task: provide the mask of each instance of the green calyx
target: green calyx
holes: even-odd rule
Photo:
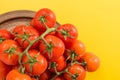
[[[78,73],[73,74],[68,71],[68,69],[70,66],[66,68],[65,71],[67,74],[71,76],[72,80],[77,80],[78,76],[79,76]]]
[[[47,18],[46,20],[46,15],[42,15],[44,16],[40,16],[40,18],[38,19],[42,24],[43,22],[43,24],[46,28],[47,30],[48,28],[47,24],[46,26]]]
[[[33,69],[34,64],[38,62],[36,58],[37,58],[38,54],[36,55],[34,56],[36,57],[34,57],[30,59],[29,59],[28,63],[30,64],[30,72],[32,72],[32,67]]]
[[[42,22],[42,23],[47,22],[46,17],[46,15],[42,16],[40,16],[39,21]]]
[[[70,36],[69,33],[69,31],[64,29],[63,29],[59,31],[61,32],[60,33],[64,36],[64,40],[65,39]]]
[[[22,46],[22,44],[26,39],[29,43],[30,42],[29,37],[33,35],[26,33],[25,29],[23,27],[23,34],[19,35],[21,34],[14,34],[16,35],[16,39],[19,38],[21,38],[22,39],[21,44]]]
[[[4,41],[5,39],[4,38],[0,36],[0,43]]]
[[[77,80],[77,79],[79,75],[77,73],[71,76],[73,80]]]
[[[25,31],[23,36],[21,36],[22,39],[26,39],[27,40],[31,35],[26,33]]]
[[[56,74],[59,75],[61,73],[57,71],[57,66],[59,65],[55,62],[51,62],[49,65],[48,69],[53,68]]]
[[[9,57],[10,58],[12,54],[15,54],[16,48],[12,47],[11,47],[8,49],[4,51],[10,55],[8,55]]]
[[[83,58],[81,64],[84,68],[87,66],[87,63]]]
[[[66,60],[70,59],[71,58],[72,59],[71,62],[76,61],[76,56],[78,56],[74,50],[67,50],[68,54],[69,52],[70,54]]]
[[[54,46],[51,41],[48,45],[46,43],[47,47],[45,51],[46,52],[48,52],[49,60],[52,56],[51,53],[52,55],[52,50]]]
[[[31,76],[31,78],[36,78],[34,79],[39,80],[40,76],[41,75],[35,75]]]
[[[63,35],[65,40],[68,38],[66,37],[72,38],[74,37],[69,34],[70,31],[68,30],[63,29],[59,31],[61,35],[62,34]]]
[[[51,62],[49,65],[49,69],[52,68],[57,67],[57,63],[55,62]]]

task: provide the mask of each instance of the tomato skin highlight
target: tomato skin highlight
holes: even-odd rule
[[[13,69],[14,70],[11,70],[8,74],[6,78],[6,80],[33,80],[29,77],[31,76],[27,76],[29,75],[19,73],[18,71]]]
[[[45,8],[41,9],[36,13],[36,15],[34,17],[34,18],[31,23],[33,27],[34,26],[38,31],[40,31],[44,32],[46,29],[46,28],[42,21],[41,22],[41,17],[45,17],[43,18],[46,24],[49,28],[54,27],[56,23],[56,17],[54,13],[54,12],[49,9]]]
[[[39,46],[39,47],[41,54],[43,54],[47,59],[51,60],[52,59],[56,59],[63,55],[64,51],[65,51],[65,47],[64,44],[61,39],[60,39],[55,36],[51,35],[47,35],[45,38],[46,42],[51,46],[50,49],[50,53],[49,50],[46,50],[50,48],[42,41],[41,42]],[[50,55],[50,56],[49,57],[49,55]]]
[[[70,68],[69,66],[68,72],[73,75],[76,74],[79,76],[75,79],[78,80],[84,80],[86,75],[86,72],[83,67],[77,64],[72,65]],[[64,76],[66,80],[73,80],[71,76],[67,73],[64,73]]]
[[[34,63],[32,69],[32,73],[30,70],[30,63],[24,64],[26,72],[31,73],[33,75],[41,75],[44,71],[45,73],[46,68],[47,70],[48,63],[46,59],[43,55],[39,53],[39,51],[32,49],[33,50],[29,50],[29,52],[28,52],[31,57],[34,58],[37,54],[36,60],[38,61]],[[23,64],[24,62],[28,62],[29,60],[27,56],[25,54],[22,59]]]
[[[0,80],[4,80],[6,77],[8,73],[12,68],[12,66],[9,66],[0,61]]]
[[[98,57],[94,54],[89,52],[86,52],[84,56],[83,55],[83,60],[87,63],[86,68],[86,69],[88,72],[92,72],[96,71],[99,67],[100,65],[100,61]]]
[[[64,24],[60,26],[57,28],[56,36],[60,38],[65,44],[65,47],[68,48],[72,46],[74,42],[77,38],[78,36],[78,32],[74,25],[70,24]]]
[[[34,28],[32,26],[28,26],[20,25],[18,26],[16,26],[13,31],[16,41],[20,44],[23,49],[26,49],[28,47],[29,43],[30,42],[25,39],[27,38],[31,41],[32,41],[39,37],[40,35],[38,31]],[[37,46],[39,43],[39,41],[35,42],[30,48],[30,49],[37,48]]]
[[[17,42],[13,40],[6,40],[2,42],[0,46],[0,60],[4,63],[8,65],[17,65],[18,64],[19,56],[19,55],[22,51]],[[12,47],[14,50],[15,51],[11,52],[13,50],[9,51]],[[7,52],[8,51],[10,52]]]

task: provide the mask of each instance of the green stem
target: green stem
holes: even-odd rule
[[[48,27],[44,21],[43,22],[44,26],[45,24],[46,29],[48,29]]]
[[[49,80],[53,80],[58,76],[64,73],[62,70],[61,72],[57,72],[57,74],[53,77]]]
[[[50,46],[46,41],[44,38],[42,38],[43,42],[48,46]]]
[[[28,51],[33,44],[39,40],[43,38],[48,34],[51,32],[55,31],[57,29],[53,28],[48,28],[41,36],[30,42],[30,43],[26,49],[20,54],[19,64],[21,65],[21,61],[24,54],[26,54],[29,59],[31,59],[30,54],[29,56]]]
[[[71,65],[72,67],[74,60],[75,62],[75,54],[73,53],[71,53]]]

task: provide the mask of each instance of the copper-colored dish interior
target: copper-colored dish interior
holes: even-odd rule
[[[0,29],[6,29],[10,31],[12,31],[13,28],[19,25],[29,25],[31,20],[32,20],[36,12],[35,11],[23,10],[15,10],[17,11],[13,11],[3,14],[0,15]],[[60,25],[56,22],[56,26],[55,24],[56,27]]]

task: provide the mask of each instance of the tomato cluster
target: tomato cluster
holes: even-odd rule
[[[84,80],[86,75],[86,71],[91,72],[93,72],[97,70],[100,64],[99,58],[94,54],[89,52],[86,52],[84,44],[79,40],[77,39],[78,35],[77,29],[76,29],[74,25],[70,24],[65,24],[58,26],[60,27],[55,27],[56,21],[56,17],[54,13],[49,9],[45,8],[38,11],[32,21],[30,22],[30,26],[20,25],[17,26],[10,32],[4,29],[0,29],[0,80],[4,80],[2,79],[9,80]]]

